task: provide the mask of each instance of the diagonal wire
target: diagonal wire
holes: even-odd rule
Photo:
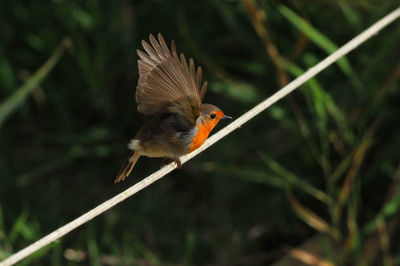
[[[200,148],[189,154],[180,158],[183,164],[214,144],[224,137],[240,127],[273,104],[287,95],[339,59],[376,34],[385,27],[400,17],[400,7],[399,7],[381,19],[316,65],[294,80],[286,86],[253,108],[209,138]],[[38,250],[46,246],[87,222],[148,186],[163,177],[176,168],[176,164],[172,163],[164,167],[117,195],[101,204],[79,217],[12,255],[0,262],[0,266],[6,266],[15,264]]]

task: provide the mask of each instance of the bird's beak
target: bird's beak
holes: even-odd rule
[[[232,117],[230,116],[225,115],[220,119],[232,119]]]

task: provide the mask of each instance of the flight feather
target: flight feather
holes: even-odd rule
[[[171,51],[166,44],[161,34],[158,34],[158,42],[153,35],[150,35],[150,44],[145,41],[142,41],[144,51],[137,50],[139,58],[138,62],[139,70],[139,79],[136,91],[136,100],[138,104],[138,111],[147,114],[162,113],[166,111],[170,104],[179,101],[187,101],[196,108],[200,107],[203,98],[207,87],[207,82],[202,83],[202,72],[200,67],[195,67],[194,61],[190,58],[188,63],[183,53],[178,56],[174,42],[171,43]]]

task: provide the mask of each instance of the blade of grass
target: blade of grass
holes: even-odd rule
[[[330,54],[337,50],[339,47],[327,37],[311,25],[306,21],[284,5],[280,5],[278,8],[282,15],[283,15],[297,28],[309,38],[313,42],[328,54]],[[361,82],[355,74],[351,66],[346,57],[344,57],[336,62],[342,71],[352,82],[356,89],[361,90],[364,88]]]
[[[42,67],[38,70],[20,87],[7,99],[0,104],[0,128],[6,119],[22,105],[25,101],[27,97],[38,85],[48,74],[54,67],[58,62],[63,54],[66,48],[70,46],[71,42],[69,38],[64,38],[58,47],[52,55]]]
[[[87,242],[88,252],[90,259],[91,264],[94,265],[98,266],[101,265],[100,259],[100,255],[99,248],[97,242],[93,233],[90,233],[90,235],[88,238]]]
[[[195,56],[196,60],[207,69],[211,72],[217,77],[222,80],[212,81],[213,85],[211,89],[215,92],[223,93],[224,95],[228,95],[235,99],[243,102],[247,102],[252,103],[257,101],[260,97],[260,96],[256,88],[251,84],[247,82],[239,80],[234,76],[229,73],[224,69],[216,63],[200,49],[189,30],[187,21],[185,13],[182,9],[178,14],[178,26],[179,32],[189,49]]]
[[[304,250],[296,248],[293,248],[288,250],[288,252],[292,257],[297,259],[307,265],[324,266],[334,266],[334,264],[333,263],[314,254],[306,250]]]
[[[338,1],[338,4],[343,13],[348,21],[351,25],[352,27],[358,31],[362,29],[361,24],[361,20],[360,13],[354,11],[350,5],[348,5],[347,1]]]
[[[247,182],[251,182],[268,185],[269,186],[279,188],[283,188],[285,185],[285,181],[278,176],[272,173],[266,173],[266,171],[256,169],[246,168],[240,167],[242,168],[233,167],[218,168],[214,170],[218,173],[225,173],[230,176],[236,178],[247,181]]]
[[[4,54],[0,54],[0,59],[1,57],[0,64],[0,81],[1,87],[0,89],[7,94],[12,92],[13,88],[17,87],[16,86],[16,80],[14,70],[13,70],[11,65]]]
[[[255,5],[252,1],[248,0],[242,0],[242,3],[246,9],[255,30],[263,43],[268,54],[275,66],[278,76],[279,87],[284,87],[288,82],[288,78],[285,71],[282,67],[280,58],[281,57],[277,48],[270,37],[268,32],[265,26],[264,27],[265,21],[259,9]]]
[[[373,133],[378,125],[379,120],[375,120],[365,134],[359,146],[355,152],[352,165],[346,177],[343,185],[339,195],[337,204],[335,208],[334,215],[335,219],[340,219],[341,212],[342,208],[347,200],[349,196],[353,183],[356,177],[363,162],[368,149],[372,144]]]
[[[18,236],[22,234],[26,239],[32,239],[32,237],[31,230],[27,229],[28,225],[27,224],[28,216],[26,212],[22,212],[14,223],[11,230],[7,237],[7,240],[11,243],[12,243],[16,240]]]
[[[364,234],[370,234],[379,228],[379,223],[383,220],[385,220],[394,215],[399,213],[400,207],[400,187],[398,187],[397,190],[392,197],[384,206],[378,215],[371,221],[365,226],[363,230]]]
[[[332,198],[322,191],[314,187],[308,183],[302,180],[297,176],[286,169],[276,161],[266,154],[261,152],[260,155],[265,164],[267,165],[274,171],[283,178],[289,184],[301,189],[310,195],[319,200],[329,205],[333,203]]]
[[[186,236],[185,251],[184,265],[192,265],[193,263],[193,257],[195,252],[196,238],[196,234],[194,230],[192,230],[188,232]]]
[[[24,261],[25,262],[19,263],[22,265],[38,265],[38,263],[35,263],[35,262],[47,254],[50,250],[59,245],[59,241],[57,241],[50,244],[42,249],[37,251]]]
[[[242,42],[243,48],[244,49],[251,53],[255,56],[259,56],[259,47],[258,43],[249,32],[247,27],[248,26],[241,22],[240,17],[242,14],[236,12],[232,5],[226,1],[212,1],[211,3],[215,6],[215,10],[219,13],[222,22],[232,34],[233,36],[237,36],[238,41]]]
[[[282,65],[282,58],[280,54],[277,46],[271,37],[267,29],[266,24],[267,26],[266,16],[263,12],[264,10],[260,9],[256,4],[249,0],[242,0],[242,3],[246,10],[255,30],[263,44],[266,51],[275,67],[277,75],[278,83],[279,87],[285,87],[289,81],[288,76],[285,70]],[[288,100],[297,122],[300,128],[303,135],[307,137],[307,134],[310,130],[301,108],[300,109],[298,105],[293,97],[288,97]]]
[[[345,249],[348,253],[352,250],[360,247],[360,236],[357,221],[357,200],[359,196],[358,193],[352,193],[352,194],[349,201],[349,206],[347,210],[347,222],[348,234],[346,242]]]
[[[316,78],[312,78],[306,83],[310,88],[312,93],[313,99],[312,104],[309,105],[315,105],[315,109],[320,118],[325,116],[325,110],[331,115],[345,138],[350,143],[354,143],[354,137],[353,133],[348,125],[346,117],[336,104],[332,98],[329,93],[327,93],[319,83]],[[283,65],[288,72],[297,77],[303,74],[305,71],[303,70],[295,64],[288,60],[282,60]],[[308,91],[302,90],[304,94],[308,94]]]
[[[383,79],[383,83],[378,89],[372,99],[368,101],[368,105],[362,108],[356,108],[350,116],[350,123],[356,123],[360,124],[360,119],[361,117],[364,121],[368,121],[368,117],[375,116],[378,109],[381,108],[382,101],[384,100],[390,90],[396,89],[395,85],[398,79],[400,79],[400,61],[396,65],[393,70],[387,77]]]
[[[313,212],[308,209],[301,204],[295,197],[291,191],[290,187],[286,192],[287,194],[288,199],[294,209],[300,218],[307,224],[318,231],[329,234],[330,235],[335,238],[338,234],[338,231],[336,230],[324,220]]]
[[[363,228],[362,232],[364,236],[363,243],[362,257],[365,262],[375,262],[379,254],[379,246],[382,239],[380,228],[382,222],[385,222],[385,230],[389,236],[393,234],[398,229],[398,225],[400,220],[398,215],[400,208],[400,163],[394,173],[393,180],[392,184],[390,185],[385,197],[386,198],[385,203],[383,207],[374,218]]]
[[[381,247],[383,254],[383,265],[386,266],[393,266],[393,259],[390,252],[390,244],[388,232],[386,224],[384,220],[381,220],[380,224],[379,222],[379,232]]]
[[[354,157],[354,152],[350,152],[338,165],[336,168],[329,177],[329,178],[332,182],[333,183],[337,182],[342,175],[344,175],[344,174],[351,165],[352,161],[352,160]]]

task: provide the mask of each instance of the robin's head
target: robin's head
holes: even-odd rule
[[[221,119],[230,118],[232,117],[227,116],[217,107],[213,105],[209,104],[201,104],[200,109],[200,113],[196,121],[197,130],[196,134],[192,140],[189,148],[189,152],[193,151],[202,145],[207,138],[210,132]]]
[[[214,128],[217,123],[222,119],[226,119],[227,118],[231,119],[232,117],[225,115],[224,114],[219,108],[213,105],[209,104],[201,104],[200,109],[200,114],[196,122],[197,125],[203,127],[207,128],[210,131]]]

